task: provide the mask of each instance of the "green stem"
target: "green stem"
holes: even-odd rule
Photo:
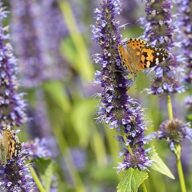
[[[167,98],[167,104],[168,110],[169,120],[172,120],[173,118],[173,111],[171,99],[170,95],[168,95]]]
[[[174,152],[176,156],[177,169],[180,183],[181,191],[182,192],[186,192],[186,189],[184,176],[182,167],[181,158],[181,147],[179,144],[175,147],[175,151]],[[170,95],[168,95],[167,98],[167,102],[168,112],[169,120],[173,120],[173,109]]]
[[[62,130],[57,126],[55,125],[53,129],[53,132],[55,136],[57,139],[59,148],[61,152],[65,158],[63,160],[67,166],[68,170],[74,185],[75,189],[76,192],[84,192],[85,190],[84,185],[78,172],[75,167],[73,163],[72,156],[70,151],[66,140],[63,134],[62,135]]]
[[[124,132],[123,127],[121,127],[121,134],[123,137],[124,141],[126,141],[126,136]],[[127,149],[132,156],[133,154],[133,152],[130,146],[128,144]]]
[[[41,182],[38,177],[34,169],[30,164],[29,167],[29,168],[32,176],[40,192],[46,192],[44,188],[41,183]]]
[[[90,60],[89,56],[88,49],[86,46],[86,44],[78,28],[78,26],[75,18],[70,4],[69,1],[65,0],[63,1],[58,0],[60,8],[64,17],[66,24],[67,27],[70,33],[70,36],[73,42],[77,52],[78,59],[76,63],[77,68],[81,74],[84,79],[85,77],[85,80],[92,80],[93,74],[93,70],[94,70],[92,65],[90,65]],[[87,70],[84,70],[85,69]]]
[[[177,163],[177,170],[179,178],[181,190],[181,192],[186,192],[186,189],[184,176],[181,162],[181,157],[180,159],[181,155],[181,146],[179,145],[177,146],[175,151],[177,152],[175,152]]]
[[[93,136],[91,140],[91,146],[93,150],[95,153],[98,165],[101,166],[106,166],[107,164],[107,157],[106,150],[103,140],[101,136],[94,125],[92,125],[93,129]]]
[[[143,192],[147,192],[147,189],[145,184],[144,181],[141,185],[142,189]]]
[[[181,188],[181,192],[186,192],[185,179],[184,178],[182,166],[180,159],[178,160],[177,161],[177,169],[179,177]]]
[[[130,154],[133,155],[133,152],[130,146],[128,144],[127,148]]]

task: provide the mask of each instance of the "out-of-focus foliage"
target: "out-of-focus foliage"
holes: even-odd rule
[[[28,104],[28,111],[29,121],[24,127],[19,135],[21,141],[26,141],[35,137],[44,137],[50,150],[54,154],[52,161],[44,159],[40,159],[34,162],[36,172],[42,182],[46,192],[58,189],[58,192],[70,192],[74,191],[81,192],[85,191],[102,192],[107,192],[116,191],[116,187],[121,177],[117,173],[116,169],[117,165],[120,160],[119,153],[120,146],[118,144],[115,131],[111,130],[107,126],[97,122],[97,114],[99,102],[97,95],[101,88],[94,84],[94,72],[100,67],[93,63],[92,56],[100,50],[92,39],[90,25],[94,23],[94,10],[97,4],[95,0],[55,0],[62,14],[66,29],[68,33],[62,40],[58,46],[65,63],[63,63],[67,72],[60,79],[47,79],[37,86],[28,88],[20,84],[22,91],[26,93],[25,98]],[[157,130],[162,119],[167,115],[167,111],[164,96],[158,98],[152,95],[148,95],[144,89],[150,86],[149,72],[144,72],[139,74],[135,77],[133,87],[129,90],[129,94],[140,101],[145,108],[144,112],[147,123],[149,133]],[[148,173],[149,177],[146,182],[148,191],[154,192],[179,191],[179,185],[176,173],[176,165],[172,160],[172,155],[164,142],[154,141],[155,148],[165,163],[172,171],[176,179],[172,180],[159,173],[152,171]],[[121,31],[124,38],[137,37],[142,35],[143,29],[140,28],[137,21],[139,17],[144,15],[144,6],[142,1],[135,1],[121,0],[124,2],[123,9],[123,13],[119,18],[120,22],[122,26]],[[186,113],[184,108],[181,109],[185,97],[189,94],[187,92],[175,97],[173,101],[174,113],[180,116]],[[40,121],[32,123],[35,119],[30,112],[36,109],[39,101],[45,103],[41,106],[46,113],[46,117]],[[191,180],[192,174],[190,166],[185,164],[186,168],[185,178],[187,182],[188,191],[192,191],[192,185]],[[132,174],[132,180],[137,183],[138,187],[147,178],[147,174],[143,172],[143,178],[138,178],[135,170],[129,169]],[[192,148],[186,145],[188,157],[184,154],[182,156],[191,160]],[[167,167],[158,172],[160,172],[173,178]],[[12,10],[10,1],[4,1],[4,5],[8,7],[10,14]],[[124,188],[124,180],[122,180],[117,189]],[[33,134],[36,129],[40,129],[41,135]],[[11,14],[6,23],[12,24]],[[49,124],[48,128],[42,129],[45,124]],[[38,100],[39,91],[42,99]],[[188,114],[187,118],[191,120],[191,115]],[[154,158],[159,161],[159,156]],[[162,162],[161,167],[166,165]],[[17,46],[12,46],[17,50]],[[125,187],[131,188],[131,185]],[[131,191],[137,191],[136,188]],[[45,8],[41,7],[42,11]],[[20,64],[18,63],[18,69]]]

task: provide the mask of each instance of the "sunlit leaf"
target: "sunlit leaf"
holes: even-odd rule
[[[39,174],[43,184],[46,191],[47,192],[51,191],[50,190],[52,180],[53,172],[54,168],[53,170],[54,165],[53,167],[53,162],[51,160],[39,159],[37,160],[36,161],[36,166],[38,170],[38,174]]]
[[[139,187],[148,177],[148,173],[143,171],[138,171],[140,170],[129,168],[131,169],[129,169],[125,171],[124,172],[121,180],[117,187],[117,192],[137,192]]]
[[[151,168],[152,169],[171,178],[171,179],[175,179],[174,175],[172,173],[165,163],[163,161],[159,156],[155,150],[154,147],[150,155],[152,157],[150,157],[153,162]]]

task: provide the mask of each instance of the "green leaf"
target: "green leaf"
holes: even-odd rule
[[[87,46],[85,42],[81,33],[80,32],[72,10],[71,7],[70,3],[69,3],[66,1],[60,1],[59,5],[60,5],[61,10],[65,19],[66,25],[70,33],[70,36],[71,38],[77,53],[77,54],[73,56],[76,58],[76,66],[79,72],[84,79],[89,81],[92,80],[93,76],[94,67],[90,63],[89,51]]]
[[[80,145],[85,146],[88,144],[90,136],[90,130],[92,126],[92,117],[95,112],[96,100],[92,99],[82,100],[77,103],[74,107],[71,116],[71,122],[72,122],[76,132],[77,132],[80,141]]]
[[[153,162],[151,168],[152,169],[171,178],[171,179],[175,179],[174,175],[172,173],[165,163],[163,161],[159,156],[153,147],[151,154],[150,155],[151,157],[150,158]]]
[[[123,176],[120,182],[117,187],[117,192],[137,192],[139,187],[144,181],[145,180],[148,178],[148,173],[143,171],[140,171],[136,169],[131,168],[126,171],[124,171]]]
[[[97,183],[100,182],[111,183],[109,182],[113,183],[113,186],[117,181],[117,176],[115,168],[114,170],[114,165],[110,164],[106,166],[100,166],[98,169],[98,166],[92,166],[90,170],[90,175],[91,179],[97,182]]]
[[[192,114],[188,114],[190,115],[187,115],[187,121],[188,121],[192,122]]]
[[[39,159],[34,162],[36,162],[36,166],[38,171],[38,175],[39,174],[44,187],[46,191],[47,192],[50,190],[52,180],[53,172],[54,168],[53,163],[51,160],[43,159]]]
[[[77,52],[74,46],[71,38],[70,37],[66,37],[61,43],[61,51],[64,56],[64,58],[66,58],[69,62],[69,64],[73,66],[74,67],[75,67],[76,59]]]
[[[71,106],[66,94],[62,83],[58,81],[49,81],[48,83],[44,83],[43,86],[44,91],[48,94],[59,107],[66,113],[70,110]]]

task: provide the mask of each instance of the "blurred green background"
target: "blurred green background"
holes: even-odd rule
[[[120,151],[116,137],[116,132],[105,125],[97,122],[97,111],[100,104],[97,95],[101,90],[94,82],[94,72],[100,68],[93,61],[93,54],[99,53],[99,49],[95,42],[92,40],[91,25],[95,23],[94,14],[94,10],[97,5],[97,1],[91,0],[71,0],[67,1],[61,0],[59,5],[68,34],[58,45],[62,55],[65,59],[65,64],[67,72],[63,78],[58,80],[54,80],[50,79],[42,82],[41,86],[30,88],[26,88],[21,85],[21,91],[26,93],[25,98],[29,106],[29,111],[37,111],[40,106],[39,112],[43,116],[42,121],[27,123],[20,133],[20,140],[25,141],[37,137],[52,137],[55,143],[53,150],[56,154],[53,160],[54,164],[54,169],[53,174],[55,177],[55,185],[59,187],[59,192],[68,191],[73,191],[110,192],[115,191],[120,178],[115,168],[121,160],[118,156]],[[159,125],[167,116],[166,99],[162,97],[147,95],[145,88],[149,88],[151,72],[144,72],[137,75],[134,85],[129,91],[129,95],[139,100],[144,108],[145,116],[148,125],[146,134],[154,131],[158,129]],[[159,154],[175,175],[176,179],[172,180],[154,171],[150,171],[150,176],[146,183],[149,192],[171,192],[179,191],[179,185],[177,176],[174,156],[169,150],[167,144],[163,142],[155,141],[154,144]],[[140,16],[144,16],[144,5],[135,1],[121,0],[124,3],[122,13],[119,17],[120,22],[122,26],[121,31],[124,38],[134,37],[138,37],[142,35],[143,29],[139,27],[138,20]],[[186,143],[184,146],[187,152],[183,154],[184,160],[184,168],[188,191],[192,191],[191,175],[189,167],[191,163],[191,146]],[[184,99],[187,93],[174,96],[173,104],[175,116],[183,118],[186,109],[182,108]],[[9,7],[11,13],[10,1],[4,1],[5,5]],[[9,17],[8,24],[10,23],[11,17]]]

